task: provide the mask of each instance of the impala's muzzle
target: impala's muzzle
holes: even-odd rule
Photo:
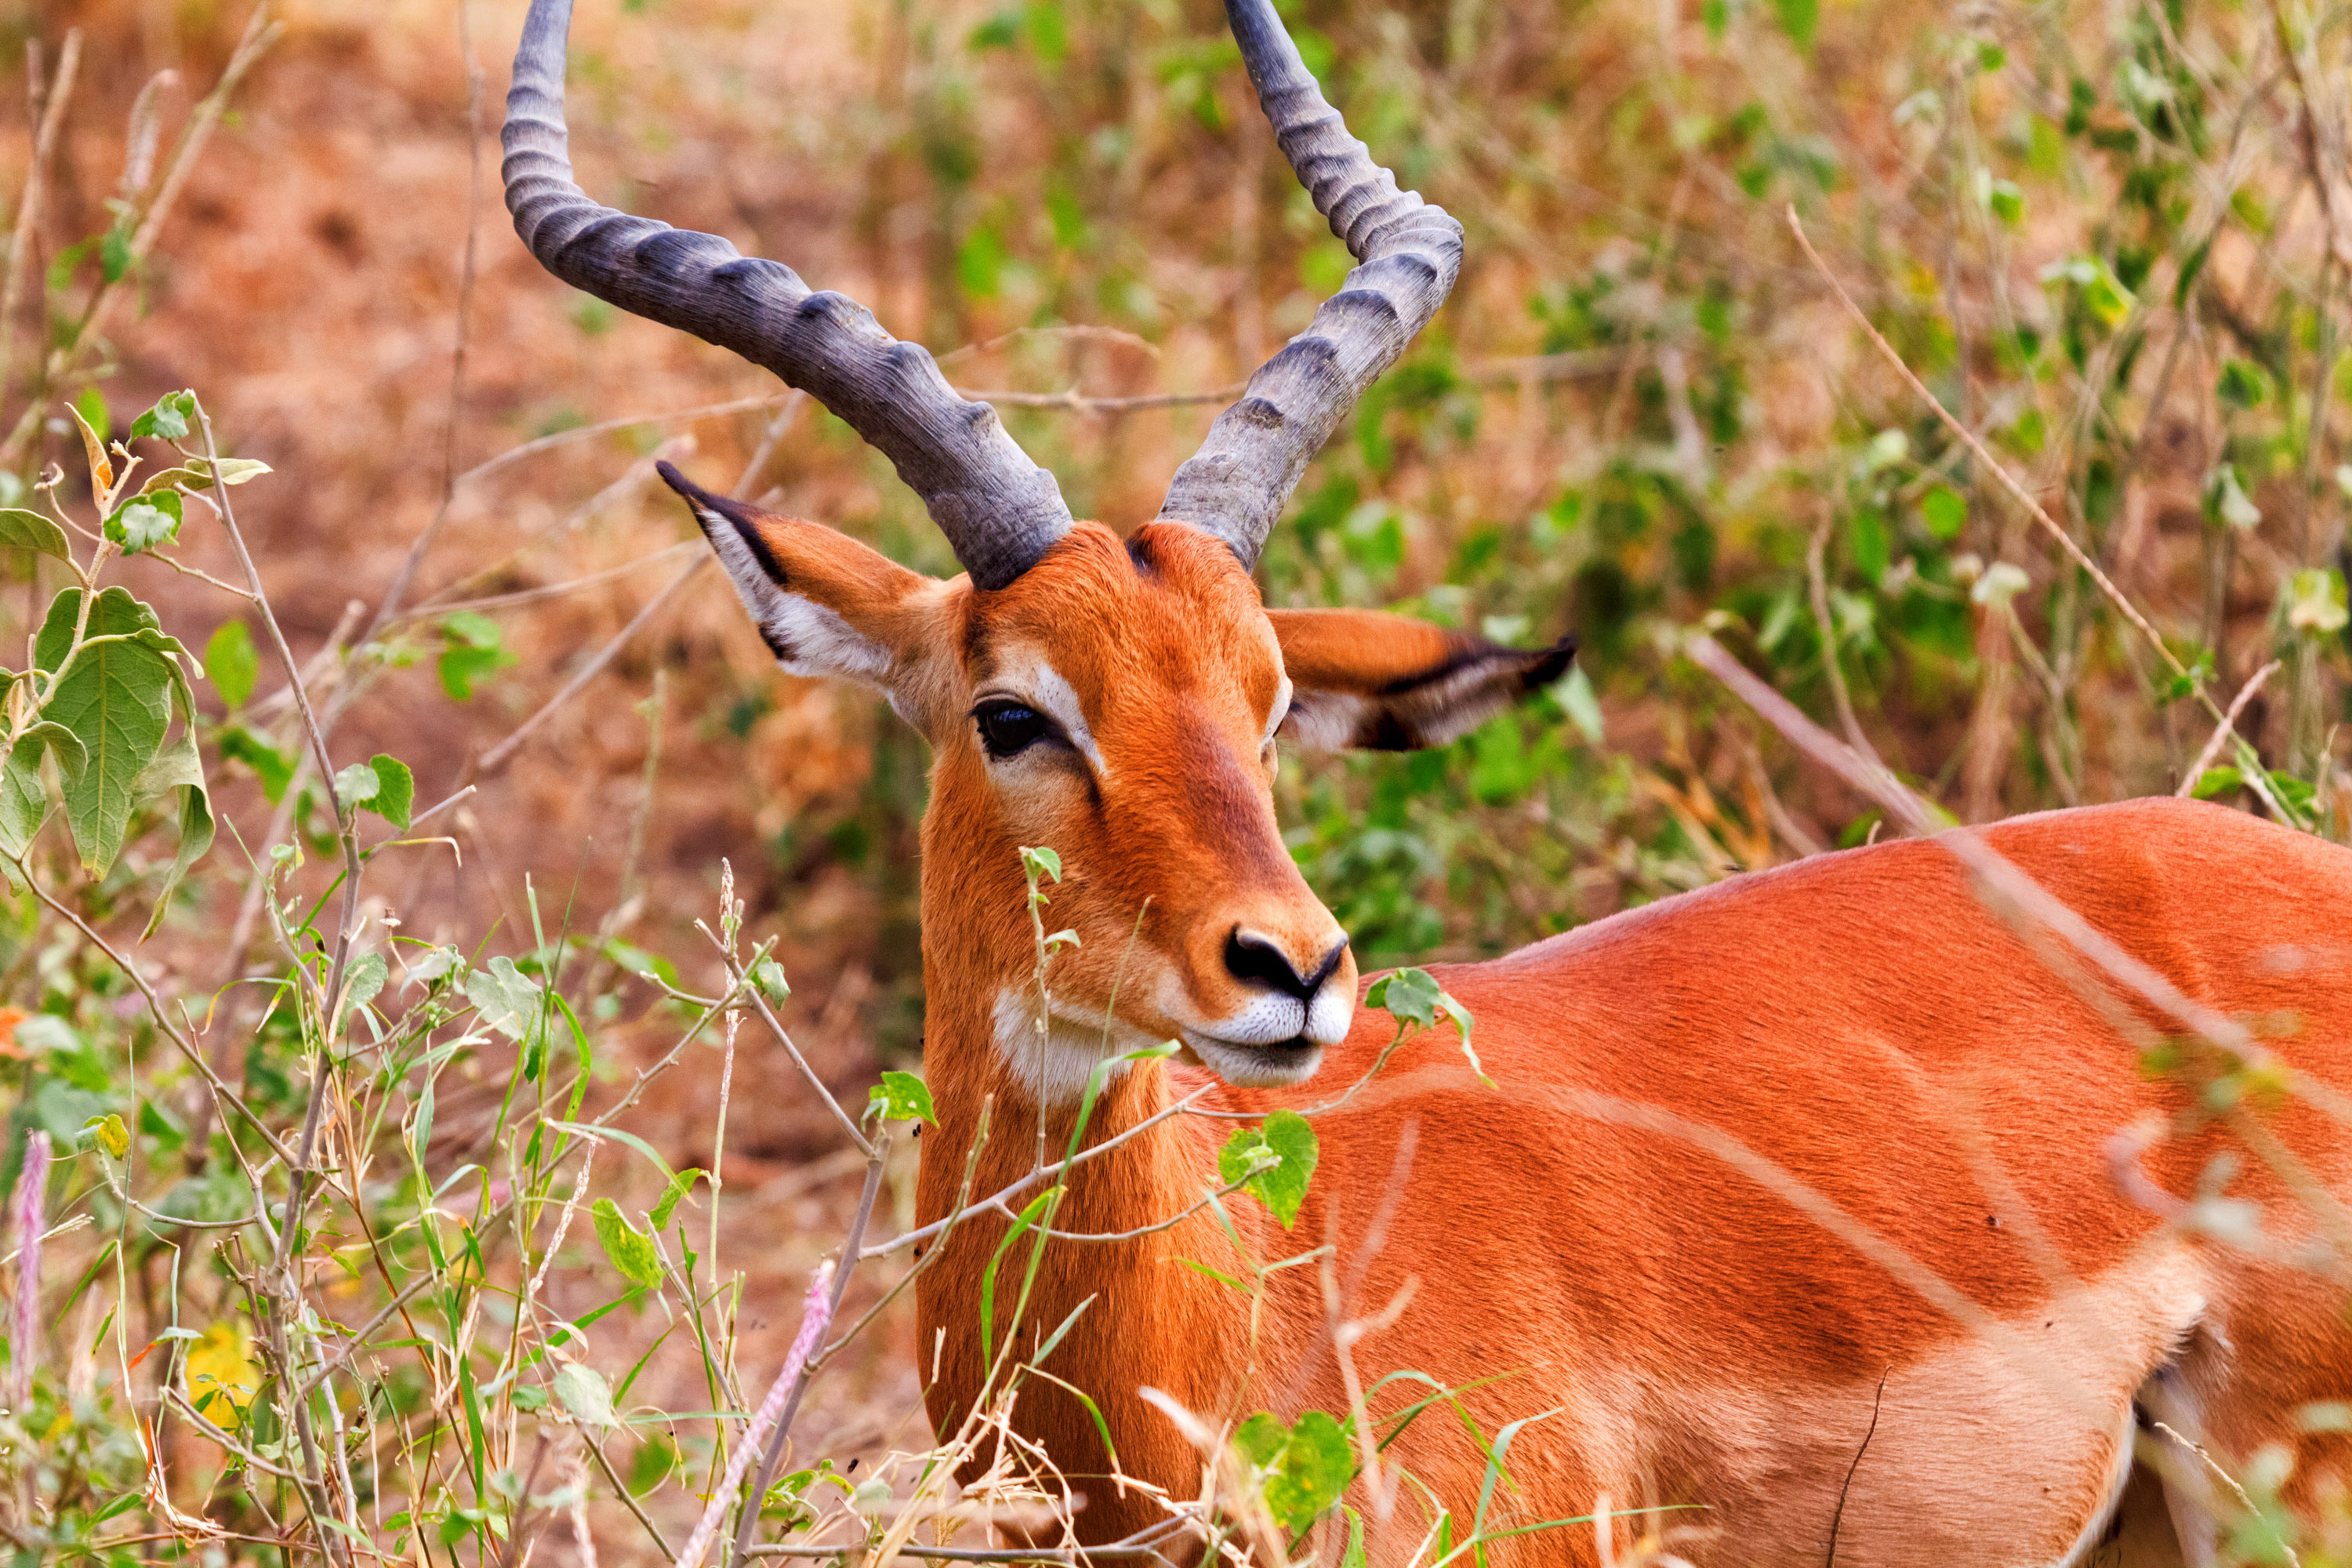
[[[1244,1087],[1276,1087],[1304,1081],[1319,1067],[1322,1049],[1345,1038],[1352,1017],[1356,972],[1345,933],[1329,929],[1308,942],[1288,942],[1245,925],[1235,925],[1226,935],[1222,956],[1226,980],[1239,994],[1241,1005],[1219,1017],[1183,1030],[1184,1043],[1202,1063],[1231,1083]]]

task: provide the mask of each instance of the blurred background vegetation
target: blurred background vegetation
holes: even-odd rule
[[[2352,837],[2345,540],[2351,11],[2302,0],[1932,5],[1919,0],[1300,0],[1287,11],[1307,58],[1376,156],[1466,225],[1468,257],[1453,302],[1311,469],[1260,572],[1270,604],[1385,605],[1508,641],[1581,637],[1577,671],[1549,694],[1439,752],[1286,761],[1278,794],[1297,855],[1367,962],[1485,955],[1659,897],[1871,837],[1876,816],[1753,723],[1675,651],[1697,625],[1967,821],[2179,788],[2212,724],[2148,645],[1871,352],[1790,238],[1785,208],[1937,397],[2001,458],[2221,702],[2276,661],[2243,714],[2265,778],[2226,755],[2191,788]],[[875,697],[778,676],[716,572],[669,587],[700,546],[650,467],[658,451],[718,487],[756,460],[752,491],[939,574],[952,557],[880,458],[733,357],[564,289],[520,251],[496,196],[498,106],[521,7],[510,0],[294,3],[178,189],[163,160],[251,19],[213,0],[95,0],[0,11],[0,190],[20,192],[68,31],[84,35],[11,331],[1,415],[9,494],[81,450],[63,403],[116,434],[164,392],[197,386],[232,449],[276,469],[240,506],[296,653],[349,701],[336,750],[402,757],[423,804],[478,786],[378,882],[375,909],[426,940],[511,949],[540,909],[576,908],[625,977],[651,954],[692,966],[721,860],[793,978],[792,1021],[830,1081],[916,1063],[921,1026],[914,861],[927,754]],[[572,148],[590,194],[775,256],[932,348],[958,385],[989,395],[1082,514],[1132,527],[1249,370],[1299,328],[1348,265],[1274,149],[1209,0],[583,0],[572,39]],[[204,1011],[245,973],[220,961],[275,815],[312,834],[290,710],[268,678],[248,706],[205,698],[222,839],[146,952],[160,987]],[[789,1302],[850,1193],[822,1110],[781,1089],[751,1095],[731,1133],[759,1297]],[[121,1011],[79,948],[0,897],[5,1000],[100,1035]],[[907,1357],[877,1352],[809,1421],[845,1455],[898,1430],[914,1403]],[[13,1132],[129,1093],[37,1044],[9,1047]],[[681,1163],[709,1138],[707,1071],[656,1084],[629,1123]],[[126,576],[192,648],[237,613],[235,602],[142,558]],[[79,899],[94,921],[137,924],[173,848],[159,832]],[[58,580],[7,552],[0,632],[16,647]],[[248,1094],[299,1096],[266,1031],[229,1053]],[[659,1009],[616,981],[595,1023],[625,1044]],[[459,1149],[498,1087],[442,1102],[436,1145]],[[192,527],[182,558],[231,575],[226,545]],[[742,1070],[764,1091],[783,1069],[754,1050]],[[179,1158],[164,1116],[138,1133]]]

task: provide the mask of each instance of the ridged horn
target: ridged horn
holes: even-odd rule
[[[1322,216],[1359,264],[1307,325],[1250,378],[1242,399],[1220,415],[1197,453],[1178,468],[1159,516],[1190,523],[1224,538],[1245,566],[1253,568],[1281,510],[1312,458],[1372,382],[1398,358],[1449,294],[1460,268],[1465,234],[1459,222],[1411,190],[1399,190],[1393,174],[1377,164],[1322,95],[1269,0],[1225,0],[1229,23],[1279,147]]]
[[[965,400],[951,389],[925,348],[891,338],[865,307],[836,291],[813,291],[788,266],[740,254],[725,239],[620,213],[589,199],[573,179],[562,105],[571,0],[533,0],[516,54],[502,142],[505,197],[520,237],[549,272],[599,299],[733,351],[814,396],[885,455],[923,502],[979,588],[999,589],[1021,574],[1071,528],[1071,515],[1053,477],[1026,456],[987,405]]]

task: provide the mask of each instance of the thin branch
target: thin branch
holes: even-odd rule
[[[676,558],[687,552],[708,550],[707,542],[698,539],[680,542],[606,570],[542,586],[466,600],[438,600],[399,611],[389,618],[392,624],[464,613],[508,609],[562,597],[626,577],[635,576],[652,565]]]
[[[738,1525],[729,1560],[731,1568],[742,1568],[760,1514],[757,1500],[764,1497],[774,1479],[799,1407],[821,1363],[804,1362],[771,1434]],[[851,1277],[860,1258],[864,1235],[874,1211],[889,1148],[889,1136],[886,1129],[870,1147],[867,1171],[857,1210],[844,1242],[834,1276],[826,1321],[837,1317]]]
[[[1947,826],[1935,810],[1882,767],[1873,766],[1824,731],[1704,634],[1690,637],[1685,647],[1691,659],[1719,679],[1802,752],[1880,804],[1898,825],[1917,837],[1932,836],[2006,905],[2061,938],[2116,982],[2193,1033],[2255,1068],[2275,1066],[2273,1053],[2254,1040],[2242,1025],[2187,996],[2171,981],[2104,935],[1994,849],[1973,829]],[[2339,1120],[2349,1114],[2342,1100],[2300,1075],[2294,1077],[2297,1089]]]
[[[69,339],[48,353],[44,368],[43,384],[53,387],[79,359],[83,349],[102,331],[104,320],[121,282],[135,277],[173,207],[236,86],[282,31],[281,25],[268,20],[266,2],[253,12],[236,47],[214,88],[197,106],[174,151],[173,162],[159,190],[133,232],[128,249],[128,265],[114,279],[100,282]],[[44,397],[34,395],[0,448],[0,468],[13,468],[20,462],[46,412]]]
[[[2192,795],[2199,781],[2232,738],[2236,722],[2250,701],[2273,674],[2282,668],[2282,661],[2274,659],[2263,667],[2242,687],[2200,754],[2183,775],[2175,792],[2176,797],[2186,798]]]
[[[1004,1213],[1003,1205],[1024,1191],[1064,1172],[1111,1152],[1174,1116],[1193,1112],[1193,1107],[1215,1087],[1210,1084],[1170,1104],[1128,1130],[1061,1161],[1024,1174],[972,1207],[971,1213],[992,1208]],[[921,1243],[950,1229],[964,1211],[960,1211],[868,1248],[862,1256],[869,1258],[882,1257],[908,1246]]]
[[[37,880],[23,859],[9,856],[8,862],[38,900],[75,927],[131,981],[146,1001],[158,1028],[196,1068],[213,1092],[236,1110],[281,1162],[290,1166],[294,1162],[292,1152],[270,1131],[267,1124],[217,1073],[205,1057],[170,1018],[158,994],[127,956],[117,950],[76,912]]]
[[[362,642],[372,641],[395,617],[431,543],[448,516],[460,479],[457,460],[459,437],[463,428],[468,340],[478,268],[478,219],[481,191],[481,99],[484,75],[473,47],[470,4],[457,0],[458,37],[466,72],[468,175],[465,236],[457,289],[446,422],[445,427],[442,495],[432,516],[411,545],[374,615]]]
[[[801,395],[788,391],[678,410],[604,421],[560,431],[522,443],[457,474],[455,483],[460,489],[522,460],[559,447],[637,427],[686,424],[775,406]]]
[[[1827,594],[1824,558],[1826,542],[1833,519],[1825,516],[1811,536],[1806,554],[1811,602],[1822,646],[1823,664],[1835,708],[1848,741],[1859,753],[1883,767],[1884,763],[1864,732],[1855,712],[1837,651],[1838,639]]]
[[[5,289],[0,289],[0,400],[5,400],[13,366],[15,325],[22,301],[26,263],[44,203],[47,171],[76,79],[83,36],[79,27],[68,30],[60,55],[57,74],[47,89],[46,103],[38,105],[41,116],[33,153],[8,248]],[[27,40],[28,58],[37,58],[37,40]]]
[[[1884,1372],[1878,1383],[1870,1420],[1864,1437],[1843,1481],[1829,1535],[1824,1568],[1834,1568],[1835,1554],[1843,1517],[1853,1479],[1873,1438],[1879,1420],[1885,1388],[1892,1370],[1891,1366]]]
[[[2159,635],[2092,559],[1963,423],[1957,419],[1911,370],[1822,261],[1806,236],[1792,204],[1787,210],[1788,222],[1795,239],[1850,317],[1857,323],[1902,380],[1969,449],[1998,483],[2056,541],[2074,563],[2090,576],[2124,616],[2148,641],[2176,676],[2191,676]]]
[[[596,679],[638,633],[716,557],[706,551],[691,562],[640,609],[635,616],[570,679],[553,696],[512,732],[482,755],[470,771],[476,781],[492,776],[501,770],[526,741],[560,709]]]
[[[295,1158],[289,1170],[289,1186],[284,1219],[278,1230],[275,1268],[286,1268],[300,1228],[328,1079],[333,1062],[345,974],[357,930],[358,896],[362,872],[356,829],[339,795],[326,741],[301,680],[301,668],[288,644],[236,519],[229,486],[220,485],[215,499],[216,512],[249,587],[264,628],[285,670],[338,833],[344,861],[341,911],[328,977],[321,997],[321,1018],[310,1095]],[[195,410],[209,469],[216,474],[220,466],[210,413],[199,401]]]
[[[1856,322],[1905,383],[1968,447],[2001,487],[2024,509],[2144,637],[2176,677],[2188,682],[2189,692],[2218,722],[2225,718],[2200,676],[2180,662],[2153,626],[2098,565],[1965,425],[1955,417],[1925,384],[1864,313],[1811,246],[1792,204],[1786,209],[1787,220],[1797,242],[1851,318]],[[2249,768],[2246,781],[2278,820],[2292,823],[2296,819],[2284,808],[2257,768]]]

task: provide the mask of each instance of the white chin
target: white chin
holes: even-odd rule
[[[1216,1039],[1188,1029],[1183,1041],[1199,1062],[1232,1086],[1245,1088],[1280,1088],[1299,1084],[1311,1078],[1320,1066],[1324,1047],[1303,1038],[1269,1045],[1242,1045]]]

